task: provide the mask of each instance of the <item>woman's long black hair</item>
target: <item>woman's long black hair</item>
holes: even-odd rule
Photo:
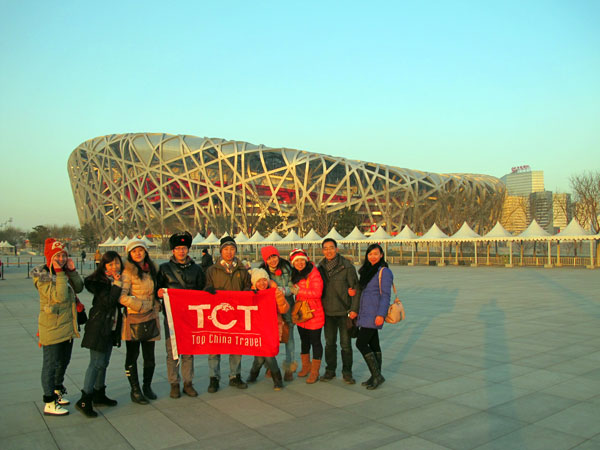
[[[117,259],[118,259],[121,264],[121,268],[123,268],[123,264],[122,260],[120,256],[117,252],[113,251],[106,251],[102,256],[99,264],[95,271],[90,274],[87,278],[94,281],[108,281],[108,277],[106,275],[106,266],[110,263]]]
[[[279,269],[283,271],[287,270],[290,274],[292,270],[292,267],[288,260],[281,258],[279,255],[279,260],[276,269]],[[259,268],[261,268],[267,271],[267,273],[270,273],[269,267],[267,263],[264,260],[259,266]]]
[[[365,255],[364,259],[363,264],[358,271],[359,275],[359,285],[361,289],[364,289],[372,278],[376,275],[381,267],[389,267],[385,259],[385,254],[382,247],[379,244],[375,243],[368,246]],[[377,248],[382,253],[382,257],[378,263],[373,266],[368,259],[368,253]]]
[[[297,284],[300,280],[308,278],[313,269],[314,265],[311,261],[307,261],[306,264],[305,268],[300,271],[298,271],[292,264],[291,280],[293,284]]]
[[[155,266],[150,257],[148,250],[144,249],[145,251],[145,256],[143,262],[144,265],[147,264],[149,268],[150,273],[152,280],[157,281],[157,271]],[[141,266],[132,259],[131,254],[131,250],[127,256],[127,260],[132,263],[137,270],[137,274],[140,279],[143,277],[144,272]]]

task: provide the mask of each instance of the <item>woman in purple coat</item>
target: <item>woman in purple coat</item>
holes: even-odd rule
[[[359,329],[356,345],[366,362],[371,374],[370,378],[361,384],[370,390],[375,389],[385,381],[381,373],[382,355],[379,341],[378,330],[382,328],[389,306],[393,280],[393,275],[386,262],[383,250],[379,244],[371,244],[367,249],[363,265],[359,270],[359,283],[360,295],[355,295],[349,317],[353,319],[358,316],[357,324]]]

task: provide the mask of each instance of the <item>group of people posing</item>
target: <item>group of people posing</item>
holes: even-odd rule
[[[40,296],[39,343],[43,350],[42,379],[44,415],[68,415],[64,377],[70,360],[74,339],[79,337],[78,314],[83,308],[76,297],[85,287],[93,296],[93,302],[85,328],[81,346],[90,350],[90,359],[76,408],[88,417],[97,417],[94,406],[114,406],[118,402],[106,396],[106,373],[113,347],[126,343],[125,372],[130,384],[131,401],[144,405],[157,398],[152,386],[155,365],[155,342],[161,339],[160,315],[163,311],[168,381],[171,385],[170,398],[180,398],[181,391],[192,398],[198,395],[193,385],[194,355],[173,355],[170,330],[162,301],[167,289],[201,290],[214,294],[217,290],[238,291],[275,288],[278,328],[285,352],[281,370],[275,357],[255,357],[248,378],[244,382],[241,371],[242,355],[229,355],[229,386],[244,389],[258,378],[263,365],[276,390],[283,388],[283,381],[292,382],[299,366],[295,358],[295,324],[300,338],[300,369],[296,376],[306,378],[306,383],[325,382],[336,378],[338,336],[341,349],[341,376],[346,384],[356,384],[352,374],[353,356],[348,322],[353,320],[358,328],[356,346],[363,356],[371,375],[362,385],[374,390],[385,381],[381,374],[382,356],[378,330],[382,328],[390,302],[393,278],[380,244],[370,244],[358,273],[353,264],[339,253],[335,239],[325,239],[322,243],[323,258],[317,266],[303,249],[294,249],[286,261],[274,246],[261,247],[262,262],[259,267],[249,270],[238,260],[236,240],[228,236],[221,239],[218,260],[210,265],[207,252],[200,266],[189,255],[193,237],[187,231],[170,236],[171,258],[159,267],[151,260],[146,243],[142,240],[132,240],[126,246],[125,263],[117,252],[108,251],[102,255],[95,271],[84,279],[79,274],[64,245],[53,238],[46,239],[44,251],[46,263],[32,270],[33,279]],[[209,393],[218,392],[221,380],[220,367],[221,355],[208,355]],[[310,311],[309,318],[302,320],[296,314],[301,304]],[[143,358],[141,386],[138,368],[140,350]],[[325,353],[325,372],[320,375],[323,353]],[[325,350],[321,338],[322,329],[325,336]]]

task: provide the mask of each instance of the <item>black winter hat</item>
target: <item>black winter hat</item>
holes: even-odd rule
[[[173,234],[169,239],[170,249],[172,250],[178,246],[185,246],[190,248],[192,244],[192,237],[189,232],[185,231],[186,232],[181,232]]]
[[[225,247],[231,245],[235,247],[237,250],[237,245],[234,239],[230,236],[225,236],[227,237],[223,237],[220,241],[220,250],[221,250]]]

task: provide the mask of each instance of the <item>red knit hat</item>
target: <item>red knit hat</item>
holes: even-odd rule
[[[265,246],[261,248],[261,254],[264,262],[266,263],[268,258],[273,255],[280,257],[280,254],[278,250],[273,246]]]
[[[62,252],[68,254],[64,244],[57,240],[53,238],[48,238],[45,240],[44,253],[47,267],[50,268],[52,259],[55,254]]]
[[[296,248],[290,253],[290,263],[292,263],[293,265],[294,260],[299,259],[305,259],[306,261],[310,261],[309,260],[307,253],[302,249]]]

